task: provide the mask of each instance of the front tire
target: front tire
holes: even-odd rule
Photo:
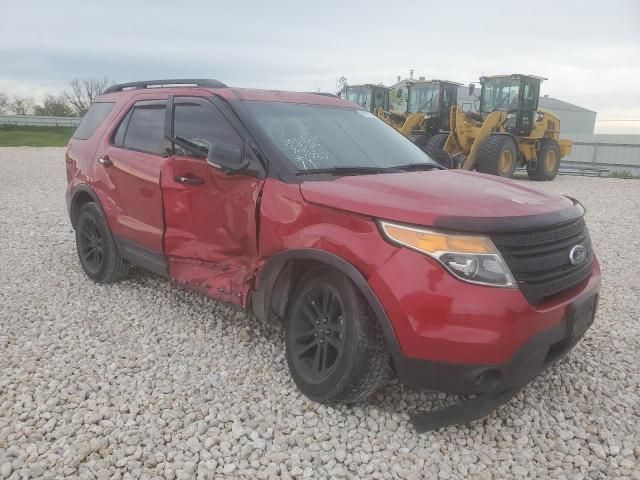
[[[455,168],[454,162],[449,154],[444,149],[449,134],[445,133],[440,133],[432,136],[426,143],[423,149],[432,159],[442,166],[448,169]]]
[[[485,139],[478,149],[477,158],[477,168],[479,172],[507,178],[512,178],[518,162],[518,148],[513,138],[507,135],[496,135],[494,134]]]
[[[431,138],[430,135],[422,134],[415,134],[413,135],[409,135],[409,139],[416,145],[423,150],[425,146]]]
[[[286,352],[289,369],[298,388],[308,397],[316,401],[328,403],[354,403],[364,400],[382,386],[390,372],[390,358],[381,329],[362,295],[348,278],[330,267],[315,267],[303,276],[291,299],[287,309]]]
[[[558,143],[552,139],[541,139],[539,144],[540,146],[537,153],[537,160],[535,170],[530,168],[530,164],[527,165],[527,173],[530,179],[536,181],[551,181],[556,177],[560,164],[560,149]]]
[[[129,264],[118,252],[105,217],[95,203],[91,202],[82,206],[77,217],[75,235],[78,255],[81,265],[88,276],[97,283],[112,283],[122,279],[128,274]]]

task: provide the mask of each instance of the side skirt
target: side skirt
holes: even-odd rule
[[[114,235],[114,239],[119,252],[124,258],[134,264],[142,267],[156,274],[169,278],[168,265],[166,257],[161,253],[148,248],[130,240]]]

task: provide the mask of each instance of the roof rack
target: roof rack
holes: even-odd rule
[[[159,80],[154,80],[134,82],[118,84],[112,86],[108,88],[103,92],[104,94],[129,90],[182,86],[191,86],[213,88],[223,88],[227,86],[223,83],[214,79],[163,79]]]

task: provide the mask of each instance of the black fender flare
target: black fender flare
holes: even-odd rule
[[[79,195],[83,193],[88,194],[93,200],[97,205],[101,212],[106,217],[105,213],[99,198],[95,191],[86,183],[83,183],[76,186],[73,190],[71,194],[70,199],[68,206],[68,213],[73,227],[75,230],[75,221],[76,213],[78,213],[73,210],[76,208],[76,202]]]
[[[311,260],[328,265],[344,274],[355,284],[367,301],[381,327],[391,354],[395,358],[400,352],[400,346],[391,322],[386,313],[381,303],[360,271],[350,263],[335,254],[322,250],[311,248],[300,248],[302,249],[289,250],[277,253],[270,257],[259,274],[259,288],[253,292],[251,299],[251,312],[261,320],[269,320],[272,313],[270,309],[275,288],[281,275],[293,260]]]

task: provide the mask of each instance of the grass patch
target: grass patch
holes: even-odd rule
[[[620,171],[615,171],[609,172],[609,178],[630,179],[635,179],[640,178],[640,177],[635,176],[628,170],[618,170]]]
[[[43,147],[63,147],[67,145],[69,139],[75,130],[75,127],[37,126],[0,125],[0,147],[15,147],[20,146]]]

